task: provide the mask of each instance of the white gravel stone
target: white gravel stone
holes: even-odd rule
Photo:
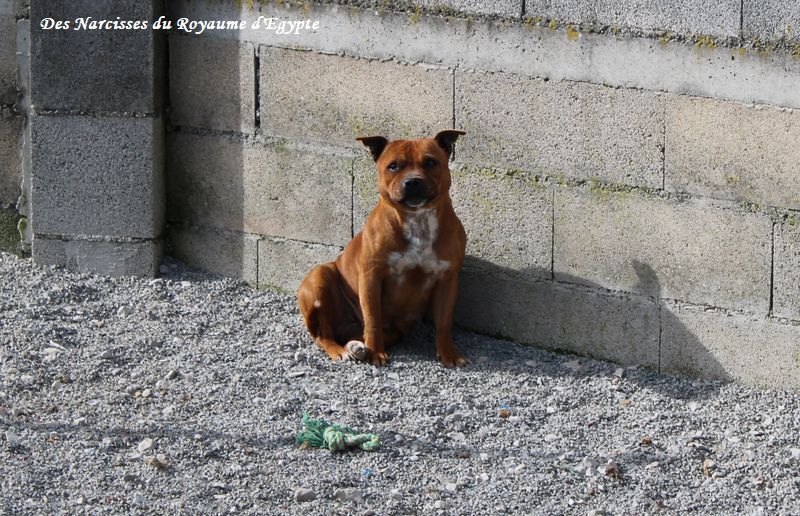
[[[4,432],[4,434],[5,440],[11,445],[13,446],[19,443],[19,437],[15,430],[13,429],[9,429]]]
[[[146,438],[139,442],[137,446],[138,451],[141,453],[147,452],[153,448],[155,444],[154,440],[151,438]]]

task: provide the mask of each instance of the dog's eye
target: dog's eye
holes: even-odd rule
[[[423,166],[425,169],[429,169],[434,167],[439,163],[434,159],[428,159],[423,162]]]
[[[396,172],[398,171],[400,167],[399,166],[396,162],[393,162],[389,164],[387,168],[390,172]]]

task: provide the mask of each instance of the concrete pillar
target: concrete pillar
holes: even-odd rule
[[[149,24],[160,15],[162,2],[157,0],[32,0],[30,36],[31,66],[31,109],[30,132],[32,254],[36,264],[65,266],[78,271],[115,275],[155,275],[161,258],[164,221],[164,134],[162,113],[163,91],[163,36],[152,30],[74,30],[77,17],[91,17],[96,20],[146,20]],[[70,22],[69,30],[43,29],[42,21],[48,18]]]

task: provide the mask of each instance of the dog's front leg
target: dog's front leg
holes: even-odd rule
[[[370,359],[374,365],[379,366],[387,363],[388,357],[384,349],[381,308],[382,294],[382,276],[378,267],[374,266],[363,267],[359,280],[359,300],[363,316],[365,344],[370,353]]]
[[[456,366],[463,367],[468,363],[456,350],[452,337],[452,329],[458,286],[458,272],[450,271],[437,281],[433,291],[432,306],[436,331],[436,345],[438,358],[442,365],[449,368]]]

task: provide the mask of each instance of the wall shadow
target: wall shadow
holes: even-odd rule
[[[636,289],[653,295],[641,295],[610,291],[584,278],[559,273],[559,282],[551,280],[549,270],[531,268],[512,269],[468,255],[462,274],[454,339],[458,348],[471,359],[471,369],[567,376],[596,374],[611,375],[619,365],[629,367],[625,378],[674,398],[699,399],[712,395],[721,385],[713,380],[732,381],[731,377],[703,344],[679,319],[660,296],[662,285],[653,268],[640,261],[632,264],[638,279]],[[406,360],[430,360],[435,356],[433,327],[429,318],[390,354]],[[609,362],[608,365],[578,358],[579,372],[560,365],[575,360],[577,356]],[[527,361],[556,364],[561,367],[530,368],[520,367]],[[699,368],[687,367],[685,371],[678,370],[673,364],[700,364]],[[673,365],[667,369],[662,362],[666,354]],[[470,332],[488,336],[493,340],[474,338]],[[668,329],[669,342],[665,342],[664,329]],[[493,349],[481,348],[487,341]],[[671,375],[688,378],[681,382]],[[694,381],[699,376],[708,380]]]
[[[242,278],[254,283],[257,275],[257,239],[245,232],[246,216],[248,155],[258,131],[258,64],[257,47],[235,40],[204,36],[179,35],[173,30],[166,39],[168,62],[168,120],[166,138],[166,254],[196,268],[229,277]],[[167,2],[167,17],[174,23],[178,16],[171,2]]]

